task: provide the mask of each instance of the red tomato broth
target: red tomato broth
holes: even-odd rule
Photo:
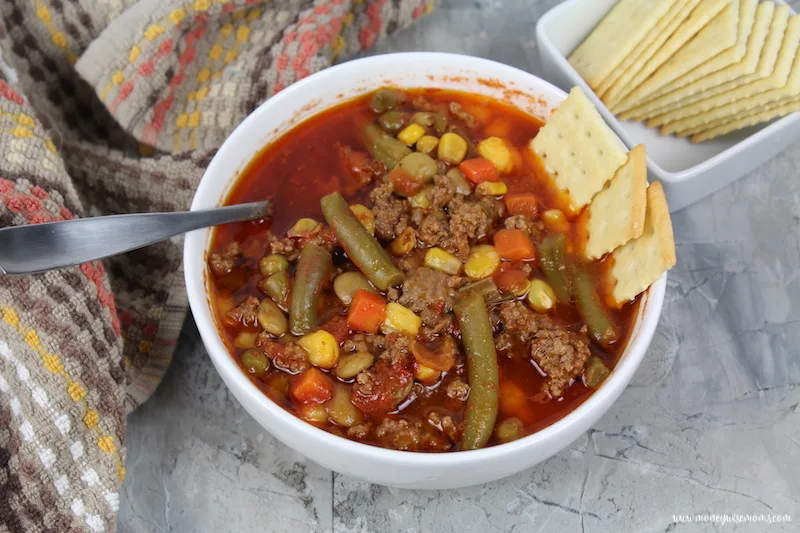
[[[358,150],[364,149],[357,138],[357,125],[376,119],[369,107],[371,93],[329,109],[301,123],[264,148],[244,170],[227,197],[225,204],[243,203],[269,198],[273,199],[274,211],[272,220],[230,224],[215,228],[210,252],[222,252],[231,241],[248,242],[243,256],[237,263],[238,274],[211,283],[211,298],[220,333],[233,357],[245,350],[234,347],[233,341],[239,331],[224,325],[225,308],[222,302],[237,302],[250,295],[263,296],[255,285],[259,279],[258,262],[266,247],[266,230],[282,236],[299,218],[308,217],[323,222],[319,201],[325,194],[344,188],[340,158],[335,147],[336,143]],[[546,399],[541,389],[545,377],[527,356],[509,357],[498,354],[501,399],[498,423],[506,417],[515,416],[523,421],[525,436],[540,430],[564,417],[589,397],[594,392],[577,378],[559,399]],[[511,124],[507,140],[522,153],[543,124],[539,120],[505,104],[487,97],[458,92],[432,89],[406,91],[436,102],[458,101],[468,108],[479,106],[490,110],[490,117],[472,132],[475,143],[484,137],[482,131],[500,117]],[[512,174],[502,176],[509,193],[534,193],[539,200],[541,211],[566,205],[562,197],[544,180],[540,167],[524,155]],[[404,418],[424,420],[431,410],[450,415],[457,423],[462,421],[464,404],[447,396],[444,391],[452,372],[429,389],[430,396],[403,402],[398,410]],[[612,368],[626,343],[638,305],[638,300],[610,312],[613,321],[624,335],[609,350],[601,350],[592,342],[590,350]],[[292,377],[273,367],[261,378],[250,376],[254,384],[280,406],[296,414],[300,406],[293,404],[287,393]],[[334,316],[344,316],[345,311],[334,297],[320,305],[320,324]],[[576,324],[580,320],[574,307],[558,304],[555,313],[558,320],[566,324]],[[524,398],[511,413],[504,405],[504,391],[523,390]],[[349,204],[365,203],[372,184],[344,197]],[[343,437],[343,429],[330,422],[316,426]],[[592,263],[595,279],[603,279],[604,261]],[[565,210],[570,222],[571,243],[578,237],[573,216]],[[608,288],[598,282],[598,294],[607,295]],[[533,276],[544,277],[536,268]],[[381,445],[376,441],[364,440],[368,444]],[[397,416],[397,411],[386,416]]]

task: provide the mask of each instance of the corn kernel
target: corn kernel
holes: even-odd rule
[[[411,124],[397,134],[397,139],[407,145],[412,146],[418,142],[425,134],[425,128],[418,124]]]
[[[558,209],[551,209],[543,212],[541,216],[543,221],[552,229],[558,231],[565,231],[568,229],[568,225],[566,217],[562,211]]]
[[[420,364],[416,364],[414,371],[414,376],[416,380],[426,385],[433,385],[440,379],[441,375],[441,371]]]
[[[327,369],[334,367],[339,357],[339,346],[332,334],[324,330],[319,330],[301,337],[297,342],[307,353],[309,362],[315,366]]]
[[[301,218],[287,232],[288,237],[305,237],[317,234],[321,229],[321,224],[313,219],[307,218]]]
[[[497,182],[482,182],[477,185],[475,190],[476,194],[481,195],[501,196],[507,193],[508,189],[507,185],[503,182],[499,181]]]
[[[416,235],[415,230],[407,226],[389,245],[389,251],[396,256],[403,256],[413,250],[416,245]]]
[[[461,269],[462,263],[458,258],[442,249],[438,247],[434,247],[427,251],[424,260],[424,264],[430,268],[442,271],[451,275],[457,275]]]
[[[422,321],[413,311],[395,302],[389,302],[386,307],[386,317],[381,327],[381,331],[385,334],[396,332],[403,332],[415,336],[418,334]]]
[[[486,278],[494,274],[501,264],[501,257],[492,245],[478,245],[473,247],[464,268],[467,276],[474,280]]]
[[[350,209],[356,217],[367,230],[370,234],[374,235],[375,231],[375,218],[371,209],[361,204],[357,204],[350,206]]]
[[[541,313],[545,313],[553,308],[556,301],[556,297],[552,288],[544,281],[540,279],[535,279],[531,281],[527,297],[528,304],[536,311]]]
[[[422,189],[416,194],[408,198],[409,201],[412,206],[426,209],[431,207],[431,204],[427,194],[432,190],[432,186],[427,186]]]
[[[418,151],[428,154],[432,153],[437,147],[439,140],[437,137],[429,135],[425,135],[417,141],[416,147]]]
[[[478,153],[483,157],[489,160],[500,173],[510,173],[513,169],[513,160],[511,152],[503,139],[496,137],[490,137],[480,142],[477,147]]]
[[[456,165],[462,162],[467,152],[467,143],[460,135],[451,132],[443,134],[439,142],[437,153],[438,159],[452,165]]]

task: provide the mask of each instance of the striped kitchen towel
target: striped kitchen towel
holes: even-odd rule
[[[432,8],[432,0],[1,0],[0,5],[0,220],[5,227],[105,214],[186,209],[204,169],[217,148],[237,124],[262,101],[297,80],[373,45],[377,40],[407,26]],[[151,395],[169,365],[187,307],[181,271],[181,241],[177,239],[111,259],[35,276],[0,277],[0,532],[114,532],[119,489],[124,476],[125,415]]]

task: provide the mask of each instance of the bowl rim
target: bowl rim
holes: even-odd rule
[[[292,427],[298,437],[313,440],[326,447],[327,454],[356,453],[368,460],[400,465],[453,467],[491,458],[495,460],[511,457],[526,449],[555,440],[598,410],[604,414],[628,384],[648,349],[659,320],[666,288],[666,272],[647,289],[644,313],[635,325],[639,334],[626,347],[627,351],[604,384],[579,405],[563,417],[542,429],[518,440],[475,450],[437,453],[401,451],[365,444],[332,434],[305,421],[281,407],[260,390],[238,367],[219,334],[214,318],[206,283],[207,277],[206,255],[208,243],[205,229],[187,234],[184,245],[183,262],[188,300],[206,351],[227,387],[247,397],[249,404]],[[385,66],[387,61],[437,60],[445,64],[468,62],[472,70],[490,69],[495,77],[504,73],[527,76],[534,85],[541,85],[566,98],[566,93],[545,80],[514,67],[486,59],[458,54],[434,52],[403,52],[356,59],[315,73],[289,86],[263,103],[239,124],[223,143],[206,169],[193,198],[191,210],[200,209],[205,197],[215,193],[218,202],[224,200],[217,184],[211,185],[211,176],[215,175],[238,139],[244,135],[273,108],[293,99],[296,91],[310,84],[323,84],[330,78],[345,75],[356,66]],[[325,106],[292,126],[296,126],[329,107]],[[223,193],[229,190],[229,178],[221,184]]]
[[[755,148],[766,139],[778,134],[792,123],[800,120],[800,112],[793,112],[766,125],[759,130],[711,157],[681,171],[668,171],[652,159],[651,155],[647,155],[648,165],[661,179],[671,183],[679,183],[697,177],[727,161],[742,152]],[[554,59],[560,68],[569,76],[572,81],[591,93],[592,99],[599,111],[628,149],[636,145],[622,126],[622,122],[611,112],[588,84],[572,66],[567,59],[555,46],[550,38],[548,27],[554,17],[574,5],[588,0],[566,0],[549,10],[537,21],[536,32],[539,41],[545,45],[545,49]],[[794,12],[793,6],[784,0],[775,0],[781,4],[786,4]]]

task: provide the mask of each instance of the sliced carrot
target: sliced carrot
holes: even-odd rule
[[[386,316],[386,301],[380,296],[362,289],[359,289],[353,297],[349,310],[347,318],[347,323],[352,329],[370,333],[377,333]]]
[[[494,237],[494,245],[496,250],[500,255],[504,259],[512,261],[535,259],[535,249],[529,237],[524,231],[517,229],[502,229],[497,232]]]
[[[416,194],[422,189],[422,184],[413,177],[409,171],[401,167],[397,167],[389,172],[388,177],[392,184],[396,194],[408,197]]]
[[[481,157],[471,159],[466,160],[459,164],[459,169],[468,180],[475,184],[488,181],[493,182],[500,180],[494,166],[489,160]]]
[[[316,367],[311,367],[297,376],[293,377],[289,387],[289,391],[293,399],[302,404],[320,404],[325,402],[331,398],[333,393],[333,382],[328,376]]]
[[[524,215],[534,219],[537,217],[538,211],[538,199],[536,195],[532,193],[517,193],[515,194],[507,194],[503,199],[509,215]]]

